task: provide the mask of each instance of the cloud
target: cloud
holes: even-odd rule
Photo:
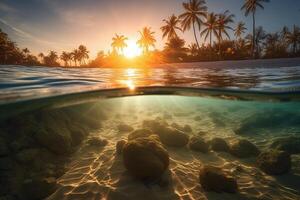
[[[18,35],[18,37],[23,38],[21,39],[29,40],[42,44],[51,46],[58,45],[63,45],[61,44],[63,43],[49,41],[41,39],[16,27],[10,24],[5,20],[1,18],[0,19],[0,23],[1,23],[5,25],[10,28],[10,29],[14,31],[14,33]],[[63,44],[65,46],[71,46],[71,44]]]
[[[5,25],[11,29],[20,37],[24,38],[28,38],[32,39],[35,38],[31,35],[11,25],[5,20],[0,18],[0,23],[4,24]]]

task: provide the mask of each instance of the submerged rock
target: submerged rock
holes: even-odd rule
[[[135,139],[127,142],[124,146],[123,151],[123,161],[125,166],[129,173],[138,179],[145,181],[158,180],[169,166],[169,156],[167,151],[163,147],[161,143],[158,138],[153,135],[147,138],[145,137]]]
[[[229,150],[229,146],[228,144],[224,139],[220,138],[214,138],[209,142],[211,150],[218,152],[228,152]]]
[[[16,158],[18,162],[23,163],[27,163],[31,162],[36,159],[39,159],[38,155],[39,153],[39,149],[37,148],[32,148],[28,149],[25,149],[16,154]]]
[[[133,127],[130,126],[124,123],[122,123],[118,125],[117,128],[119,132],[130,132],[134,130]]]
[[[116,145],[116,152],[118,155],[122,154],[123,150],[124,147],[127,142],[125,140],[121,140],[117,142]]]
[[[291,136],[289,137],[279,138],[274,141],[271,145],[270,147],[274,149],[281,150],[281,151],[285,151],[291,154],[299,154],[300,152],[300,137]]]
[[[66,128],[62,128],[58,130],[53,127],[48,128],[40,127],[36,134],[34,134],[34,138],[38,141],[37,142],[44,146],[51,151],[57,154],[68,154],[71,152],[72,146],[72,140],[70,134],[70,133]]]
[[[192,129],[190,125],[186,125],[182,126],[176,123],[172,123],[171,127],[172,126],[174,128],[184,132],[188,132],[188,133],[192,132]]]
[[[150,129],[153,133],[157,134],[161,131],[160,130],[167,126],[169,125],[165,122],[166,121],[159,119],[155,119],[157,120],[144,120],[142,126],[144,127],[142,128]]]
[[[128,135],[128,140],[131,140],[142,137],[149,137],[149,136],[154,134],[151,130],[147,129],[138,129],[132,132]]]
[[[189,141],[189,144],[188,145],[190,149],[195,151],[199,151],[203,153],[207,153],[209,149],[209,147],[207,143],[202,139],[197,137],[191,137]]]
[[[252,143],[247,140],[243,139],[238,139],[240,140],[237,140],[232,143],[231,143],[229,152],[233,155],[239,158],[245,158],[257,156],[260,152],[258,148]]]
[[[9,148],[14,152],[17,152],[23,149],[32,147],[33,145],[34,147],[34,139],[31,137],[29,137],[25,135],[18,138],[14,138],[16,139],[14,140],[9,144]]]
[[[86,142],[88,146],[102,147],[107,145],[108,143],[109,142],[105,139],[95,136],[90,138],[86,141]]]
[[[200,171],[199,176],[199,180],[204,190],[208,191],[221,192],[235,193],[238,189],[237,181],[233,178],[229,176],[228,176],[223,172],[221,168],[210,166],[203,166]]]
[[[56,179],[52,177],[48,177],[50,178],[34,179],[29,179],[24,181],[22,185],[21,199],[32,200],[38,200],[43,199],[47,197],[52,194],[55,190],[57,185],[56,183]]]
[[[271,151],[264,152],[259,155],[257,159],[257,166],[263,171],[268,174],[273,175],[280,175],[289,172],[291,168],[291,158],[289,153],[283,151],[273,150],[269,150]]]
[[[81,125],[76,126],[76,124],[74,124],[71,126],[70,135],[71,133],[72,142],[72,146],[76,146],[81,144],[85,137],[88,135],[86,130],[83,128],[79,126]]]
[[[175,147],[182,147],[187,145],[189,141],[189,136],[183,132],[173,128],[166,127],[162,127],[158,134],[160,139],[163,144],[168,146]]]

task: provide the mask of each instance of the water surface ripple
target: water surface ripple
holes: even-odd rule
[[[141,86],[166,86],[206,88],[231,89],[253,91],[286,92],[300,91],[300,59],[279,59],[275,60],[236,61],[201,63],[170,64],[154,68],[120,68],[116,69],[104,68],[91,68],[87,69],[71,68],[26,67],[24,66],[0,66],[0,103],[10,102],[11,101],[52,96],[56,95],[83,92],[102,89],[121,88],[126,87],[133,88]]]

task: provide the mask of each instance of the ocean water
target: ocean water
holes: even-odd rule
[[[176,199],[262,199],[300,199],[300,193],[300,59],[295,59],[282,60],[179,64],[149,69],[134,68],[122,69],[71,69],[38,67],[0,66],[0,166],[0,197],[5,199]],[[130,132],[149,129],[159,136],[169,156],[169,166],[159,180],[146,182],[133,176],[124,165],[124,157],[116,153],[116,143],[121,140],[127,141]],[[204,165],[218,166],[222,172],[236,180],[239,189],[234,193],[223,193],[205,190],[203,185],[199,183],[199,172]],[[161,138],[162,126],[178,130],[190,139],[194,137],[201,138],[209,148],[207,152],[194,151],[188,144],[171,146]],[[287,152],[290,162],[288,169],[278,174],[269,173],[258,164],[259,154],[276,150]],[[219,152],[213,149],[211,141],[215,138],[222,138],[231,150]],[[261,153],[254,154],[254,149],[238,148],[237,153],[232,150],[235,143],[241,140],[247,140]],[[286,167],[287,160],[276,165]]]

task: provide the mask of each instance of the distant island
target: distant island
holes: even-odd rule
[[[0,28],[0,65],[16,65],[35,66],[40,65],[52,67],[60,66],[69,67],[112,67],[135,66],[150,66],[156,64],[179,62],[191,62],[252,59],[300,57],[300,28],[296,24],[292,27],[284,27],[276,32],[272,33],[267,33],[263,27],[255,27],[256,21],[255,15],[258,9],[263,9],[265,4],[270,0],[245,0],[244,5],[240,5],[246,16],[251,16],[253,24],[252,33],[245,33],[248,31],[244,22],[234,22],[235,15],[226,10],[222,13],[217,13],[209,12],[205,0],[191,0],[182,4],[183,12],[178,16],[173,15],[163,20],[163,25],[161,29],[162,34],[161,38],[168,40],[160,51],[155,48],[156,41],[156,33],[151,30],[151,27],[144,27],[139,33],[140,35],[136,43],[141,53],[133,52],[137,49],[129,49],[127,53],[123,51],[128,45],[128,38],[121,34],[116,34],[112,37],[111,48],[110,52],[99,51],[95,59],[90,59],[88,48],[84,45],[79,45],[79,47],[70,52],[63,51],[60,55],[56,52],[51,50],[47,53],[40,53],[37,55],[33,55],[28,48],[20,49]],[[188,45],[184,39],[178,36],[178,32],[186,32],[192,30],[194,37],[194,43]],[[229,31],[232,31],[235,38],[230,38]],[[204,43],[199,43],[199,39],[203,39]]]

